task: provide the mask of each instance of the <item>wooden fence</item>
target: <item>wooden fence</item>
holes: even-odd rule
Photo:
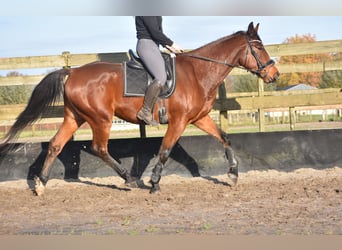
[[[292,117],[294,114],[296,107],[311,106],[338,105],[342,105],[342,94],[341,89],[330,89],[306,91],[282,91],[264,92],[262,81],[259,79],[259,91],[251,93],[226,93],[223,84],[220,88],[218,98],[213,108],[220,111],[220,122],[222,129],[226,130],[228,125],[228,112],[232,110],[256,110],[259,116],[259,130],[263,132],[265,128],[264,113],[265,109],[271,109],[275,108],[288,109]],[[73,67],[96,61],[122,62],[127,59],[127,53],[78,54],[72,54],[64,51],[61,55],[8,58],[0,58],[0,70],[16,70],[20,69]],[[342,52],[342,40],[333,40],[310,43],[267,45],[265,46],[271,57],[278,58],[282,56],[311,54],[334,53]],[[300,72],[318,72],[336,70],[342,70],[342,60],[337,61],[306,64],[293,64],[289,65],[277,64],[278,69],[281,73]],[[21,85],[36,85],[44,76],[42,75],[36,75],[32,76],[22,76],[0,77],[0,86]],[[4,105],[0,106],[0,120],[14,120],[26,105],[19,105]],[[234,69],[230,75],[239,75],[250,74],[244,70]],[[52,116],[58,117],[62,114],[62,110],[59,106],[55,111]],[[294,119],[290,119],[292,123],[289,128],[294,129]]]

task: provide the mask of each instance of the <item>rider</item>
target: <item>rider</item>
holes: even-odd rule
[[[162,27],[162,16],[135,16],[135,23],[138,40],[136,48],[138,54],[149,72],[154,78],[152,83],[148,87],[146,91],[143,106],[137,114],[137,118],[150,125],[159,125],[153,120],[153,116],[152,114],[155,103],[162,89],[166,82],[167,78],[164,60],[159,49],[159,44],[174,53],[179,53],[183,52],[183,49],[164,34]]]

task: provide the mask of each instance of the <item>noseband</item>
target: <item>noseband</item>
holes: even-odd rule
[[[248,71],[259,76],[259,77],[263,77],[262,75],[262,71],[267,67],[270,65],[274,65],[275,61],[271,59],[263,65],[260,61],[260,60],[251,43],[256,42],[260,42],[258,43],[262,44],[262,40],[250,40],[246,35],[248,47],[246,54],[246,58],[245,60],[247,63],[248,57],[248,51],[250,50],[252,55],[256,61],[257,63],[258,68],[259,69],[255,70],[248,69],[239,65],[235,65],[227,62],[225,61],[216,60],[211,58],[201,56],[190,54],[182,54],[182,56],[186,56],[206,61],[211,62],[212,62],[224,65],[228,67],[237,68],[243,69]]]
[[[251,53],[256,61],[258,68],[255,72],[255,70],[246,70],[248,71],[259,76],[259,77],[263,77],[261,74],[264,69],[269,66],[275,64],[275,61],[271,59],[267,62],[264,64],[261,63],[259,58],[252,45],[251,44],[251,43],[256,42],[260,43],[262,46],[262,41],[260,40],[250,40],[247,36],[247,41],[249,49],[251,52]],[[246,56],[246,61],[247,63],[248,55],[248,51],[247,49]]]

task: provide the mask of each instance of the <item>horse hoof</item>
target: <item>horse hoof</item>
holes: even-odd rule
[[[133,181],[127,181],[125,182],[125,186],[126,186],[130,188],[138,188],[139,186],[136,180],[131,180]]]
[[[43,184],[40,180],[39,177],[35,177],[34,179],[35,183],[34,193],[38,196],[42,196],[43,195],[45,190],[45,186]]]
[[[159,184],[152,184],[152,186],[150,190],[150,194],[156,194],[161,192],[161,190]]]
[[[227,174],[229,178],[232,182],[233,185],[236,185],[238,180],[238,165],[237,163],[235,164],[230,166]]]
[[[233,185],[236,185],[238,180],[238,176],[233,173],[227,173],[227,174],[229,178],[232,182]]]
[[[162,190],[158,189],[151,188],[149,193],[152,194],[158,194],[162,192],[160,191]]]

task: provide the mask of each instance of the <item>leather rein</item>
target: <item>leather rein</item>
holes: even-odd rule
[[[247,39],[248,47],[257,63],[258,69],[257,71],[249,69],[246,68],[239,65],[236,65],[229,63],[225,60],[223,61],[210,58],[196,55],[192,54],[182,54],[182,56],[186,56],[205,61],[212,62],[233,68],[238,68],[246,70],[259,76],[261,76],[261,71],[265,68],[270,65],[274,65],[275,64],[274,60],[270,59],[269,61],[264,64],[262,64],[252,45],[250,44],[253,42],[257,42],[261,44],[262,44],[262,40],[250,40],[247,36]],[[246,62],[247,60],[248,55],[248,51],[247,49],[246,56]]]

